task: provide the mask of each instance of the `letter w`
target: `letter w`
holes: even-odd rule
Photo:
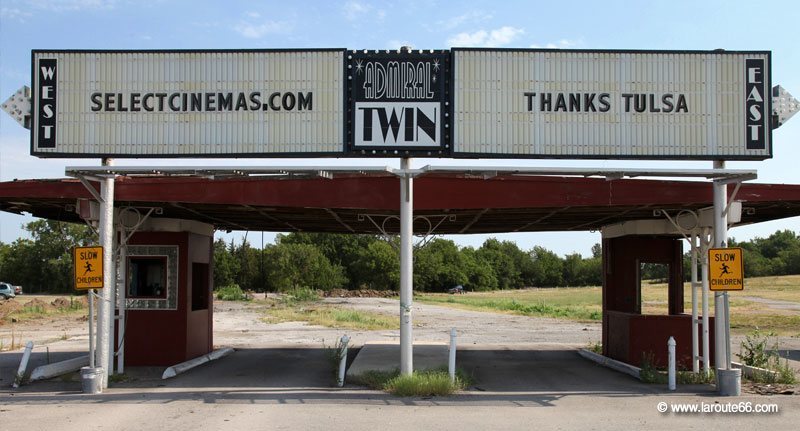
[[[41,71],[44,79],[48,80],[52,80],[55,72],[55,68],[53,67],[41,67]]]
[[[392,109],[391,117],[387,118],[386,108],[378,110],[380,126],[383,134],[383,139],[385,143],[387,140],[389,130],[391,127],[392,134],[395,141],[399,141],[398,136],[403,116],[402,110],[399,118],[397,117],[395,109]]]

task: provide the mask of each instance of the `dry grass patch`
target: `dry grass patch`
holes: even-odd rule
[[[339,329],[368,330],[396,329],[399,324],[397,319],[383,314],[345,309],[339,309],[331,306],[315,303],[303,303],[287,304],[273,303],[265,313],[264,321],[270,323],[293,322],[305,322],[309,324]]]

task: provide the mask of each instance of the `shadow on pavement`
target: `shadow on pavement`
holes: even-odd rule
[[[458,351],[458,366],[475,379],[475,385],[464,392],[450,397],[422,398],[400,398],[381,392],[350,385],[343,388],[334,387],[334,371],[326,350],[319,348],[241,348],[231,355],[196,368],[169,380],[161,380],[162,367],[137,367],[126,370],[127,381],[112,382],[111,387],[98,396],[81,394],[81,385],[76,375],[28,384],[16,390],[10,389],[10,382],[4,379],[0,391],[0,402],[7,404],[98,403],[168,403],[201,399],[204,403],[293,404],[434,405],[465,405],[548,406],[559,399],[575,395],[592,395],[608,397],[637,397],[668,392],[663,385],[648,385],[630,377],[607,369],[580,357],[574,349],[542,350],[534,348],[483,348],[475,346]],[[714,395],[712,386],[679,387],[679,393]],[[13,354],[3,353],[0,357],[4,377],[12,358]],[[79,356],[80,352],[58,354],[66,357]]]

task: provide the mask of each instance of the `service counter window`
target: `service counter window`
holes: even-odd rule
[[[144,310],[177,310],[178,284],[178,246],[152,246],[132,245],[127,248],[126,270],[127,274],[126,302],[128,308]]]
[[[166,298],[167,270],[167,256],[156,257],[144,256],[134,256],[128,258],[128,271],[129,277],[128,290],[127,294],[129,298]]]

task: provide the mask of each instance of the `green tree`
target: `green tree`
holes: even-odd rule
[[[380,290],[398,290],[400,274],[399,254],[396,248],[389,243],[384,241],[377,240],[369,243],[366,248],[359,249],[355,261],[350,263],[348,267],[348,271],[351,275],[351,284],[358,284],[358,288],[364,288]]]
[[[486,239],[483,244],[477,251],[478,258],[489,264],[493,270],[497,281],[498,288],[503,289],[515,289],[523,287],[533,281],[535,270],[529,256],[524,252],[512,241],[500,241],[494,238]]]
[[[343,267],[347,280],[347,288],[352,289],[357,289],[366,283],[370,283],[375,280],[367,281],[363,280],[365,276],[363,263],[364,259],[364,250],[368,250],[373,243],[386,241],[375,235],[353,234],[304,233],[293,233],[286,235],[279,235],[277,241],[283,244],[310,244],[316,246],[328,259],[331,263]],[[375,251],[384,250],[383,246],[376,246]]]
[[[544,248],[536,245],[530,253],[533,263],[534,274],[533,285],[540,287],[555,287],[564,285],[563,272],[563,260],[553,252]]]
[[[31,235],[31,239],[18,239],[9,246],[4,246],[0,258],[0,278],[15,285],[22,285],[24,290],[31,293],[49,292],[58,293],[73,291],[73,264],[72,251],[73,247],[95,244],[98,238],[89,227],[85,225],[48,220],[37,220],[26,224],[22,227]]]
[[[486,291],[498,289],[498,282],[494,270],[489,262],[480,257],[474,248],[470,247],[466,247],[461,250],[461,255],[465,271],[467,277],[467,281],[464,285],[466,289],[476,291]]]
[[[236,283],[239,278],[240,265],[239,260],[234,257],[233,251],[235,248],[231,241],[230,247],[220,238],[214,242],[213,257],[214,255],[214,284],[215,288],[224,287]]]
[[[292,244],[278,243],[264,248],[266,277],[267,288],[272,291],[287,291],[299,288],[308,288],[328,291],[329,290],[342,287],[346,280],[342,266],[332,264],[318,248],[311,244]]]
[[[423,247],[415,251],[414,260],[414,285],[416,290],[424,291],[441,292],[459,284],[464,285],[468,280],[460,252],[456,244],[451,240],[436,238]]]

